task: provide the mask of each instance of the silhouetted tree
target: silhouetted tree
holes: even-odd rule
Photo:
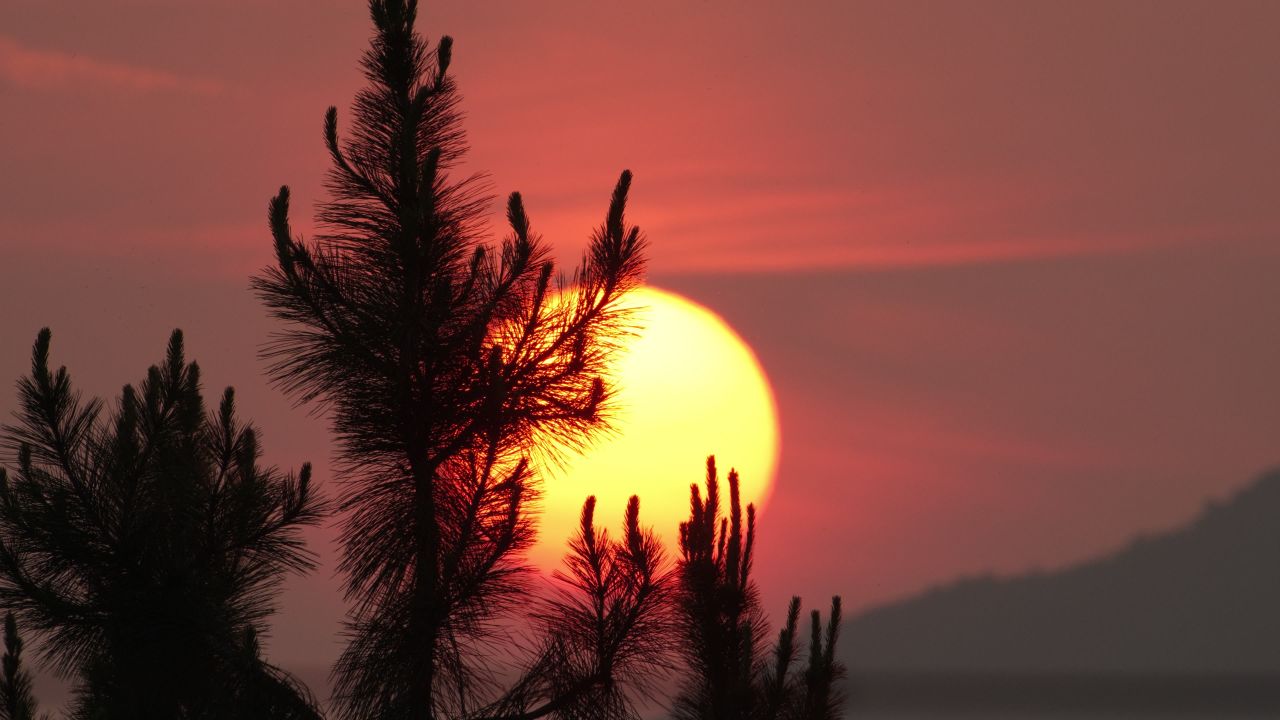
[[[65,368],[49,369],[50,333],[46,328],[34,343],[31,374],[19,381],[17,424],[4,426],[0,449],[17,470],[12,476],[0,467],[0,599],[44,639],[47,652],[60,673],[79,676],[77,716],[89,718],[162,718],[315,717],[315,710],[289,677],[260,658],[254,638],[272,611],[272,599],[283,574],[313,565],[298,531],[321,518],[322,503],[311,489],[309,465],[296,478],[259,465],[257,430],[235,418],[233,390],[227,388],[216,414],[207,415],[200,392],[199,367],[184,360],[182,333],[173,332],[164,363],[152,367],[138,389],[127,385],[109,415],[99,400],[82,401]],[[268,712],[257,698],[272,693],[294,695],[288,711]]]
[[[493,717],[526,718],[553,711],[558,717],[587,720],[636,717],[631,704],[636,695],[648,696],[667,668],[673,632],[670,610],[673,592],[664,551],[652,531],[640,528],[638,496],[631,496],[625,515],[622,540],[613,542],[605,531],[594,528],[595,499],[594,495],[584,502],[578,533],[571,541],[565,569],[554,572],[558,592],[533,616],[543,631],[540,649],[531,668],[504,697],[481,714]],[[625,676],[627,684],[613,681]]]
[[[36,720],[36,703],[32,689],[32,681],[29,673],[22,663],[22,652],[24,644],[18,633],[16,622],[12,612],[8,612],[5,617],[4,632],[4,653],[2,661],[2,675],[0,675],[0,720]]]
[[[738,493],[737,471],[729,473],[730,516],[721,518],[718,480],[713,457],[708,459],[705,500],[696,484],[691,486],[690,520],[680,525],[681,562],[679,568],[682,594],[679,609],[684,643],[681,647],[692,674],[687,690],[677,699],[677,716],[691,720],[707,718],[722,720],[752,717],[755,698],[756,659],[761,650],[766,625],[759,607],[758,591],[749,579],[754,543],[755,521],[754,505],[748,505],[745,529]]]
[[[534,451],[577,445],[603,423],[608,396],[601,373],[626,319],[616,301],[642,277],[642,235],[623,221],[631,174],[622,173],[606,215],[573,279],[554,281],[548,245],[532,232],[519,193],[511,194],[506,207],[511,234],[495,249],[480,234],[487,200],[476,176],[454,181],[447,175],[465,151],[455,84],[448,72],[453,42],[444,36],[432,52],[414,29],[417,4],[411,0],[371,0],[374,36],[362,64],[369,85],[356,96],[350,138],[339,140],[335,107],[326,115],[324,135],[331,161],[328,200],[317,213],[324,235],[307,244],[290,231],[287,186],[271,202],[268,214],[278,262],[253,280],[262,300],[287,327],[265,351],[273,378],[287,393],[328,410],[340,441],[345,591],[351,604],[350,641],[336,668],[336,693],[346,717],[415,718],[469,714],[485,706],[478,686],[487,668],[477,644],[526,587],[522,554],[534,538],[528,510],[537,493]],[[521,681],[519,697],[493,707],[524,706],[523,718],[564,711],[619,679],[617,662],[557,667],[562,678]],[[530,687],[545,695],[536,706]]]
[[[808,665],[797,675],[791,671],[797,655],[797,626],[800,609],[800,598],[791,599],[786,622],[768,658],[763,647],[767,626],[759,606],[758,591],[750,576],[755,538],[755,506],[748,504],[744,526],[737,471],[729,472],[729,516],[721,516],[718,476],[714,456],[707,458],[705,499],[696,483],[691,486],[690,519],[680,526],[681,558],[678,569],[680,584],[677,617],[682,652],[689,673],[673,706],[677,720],[833,720],[838,717],[843,699],[836,684],[844,672],[834,655],[840,621],[840,598],[833,598],[830,618],[824,633],[819,612],[813,611]]]
[[[840,717],[844,696],[835,683],[843,677],[845,671],[834,655],[841,619],[841,601],[839,596],[834,596],[832,601],[828,623],[824,632],[819,611],[815,610],[811,612],[811,631],[808,663],[803,672],[804,685],[799,707],[799,717],[805,720],[835,720]],[[793,604],[798,604],[794,598]]]

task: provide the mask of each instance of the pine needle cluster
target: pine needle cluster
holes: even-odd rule
[[[751,573],[756,529],[754,505],[747,505],[744,523],[737,471],[729,472],[728,516],[722,516],[719,479],[714,456],[707,457],[705,499],[697,483],[690,487],[690,518],[680,526],[679,599],[676,610],[681,652],[688,672],[672,709],[677,720],[834,720],[839,717],[843,699],[836,684],[844,672],[834,653],[841,619],[840,597],[833,597],[830,616],[824,632],[819,611],[813,611],[808,663],[801,671],[793,670],[798,651],[797,634],[800,598],[791,600],[786,621],[771,652],[766,653],[764,643],[767,627]]]
[[[601,720],[637,717],[635,699],[654,699],[657,688],[671,667],[670,646],[674,639],[671,609],[675,590],[672,574],[660,541],[650,529],[642,528],[639,521],[640,498],[632,496],[625,511],[622,539],[615,540],[595,525],[596,498],[592,495],[583,504],[578,532],[570,541],[564,569],[555,571],[556,591],[533,616],[543,634],[535,661],[516,686],[485,715],[523,720],[549,713],[567,720]]]
[[[4,631],[4,654],[0,664],[0,720],[36,720],[36,705],[30,673],[24,665],[22,657],[24,643],[19,635],[15,618],[11,611],[5,614]]]
[[[2,428],[0,452],[17,470],[11,475],[0,466],[0,601],[41,637],[55,669],[78,680],[78,718],[225,718],[263,706],[263,697],[276,697],[271,707],[287,705],[287,711],[259,717],[314,718],[313,704],[292,678],[261,660],[254,638],[264,627],[282,576],[311,568],[313,559],[303,546],[300,529],[318,521],[325,508],[311,486],[309,465],[296,476],[261,466],[257,430],[236,418],[233,390],[227,389],[216,413],[205,413],[197,364],[185,362],[182,333],[173,332],[164,362],[151,368],[139,386],[126,386],[110,413],[99,399],[82,400],[65,367],[54,371],[49,364],[50,334],[46,328],[34,342],[31,373],[20,381],[17,423]]]

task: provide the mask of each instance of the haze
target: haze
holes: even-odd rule
[[[1280,460],[1280,313],[1280,139],[1278,3],[859,3],[830,1],[799,3],[428,3],[421,28],[456,37],[454,69],[464,93],[473,169],[489,171],[496,193],[522,190],[536,229],[554,239],[565,260],[577,257],[621,167],[637,173],[630,215],[651,237],[653,280],[716,310],[753,346],[775,386],[783,426],[779,479],[761,527],[758,568],[767,607],[780,611],[791,592],[816,602],[839,591],[853,611],[968,573],[1059,566],[1115,547],[1136,533],[1172,526]],[[141,0],[77,4],[8,0],[0,11],[0,384],[23,373],[37,329],[52,326],[56,355],[89,390],[110,395],[160,357],[170,328],[181,326],[212,390],[234,383],[244,412],[262,426],[271,460],[290,467],[310,458],[323,481],[330,449],[325,426],[267,387],[254,353],[272,327],[247,290],[247,276],[270,260],[265,204],[280,183],[292,184],[300,211],[321,197],[323,109],[351,101],[369,25],[360,2],[180,3]],[[316,539],[328,564],[285,594],[271,655],[285,665],[327,664],[339,648],[332,632],[342,612],[328,531]]]

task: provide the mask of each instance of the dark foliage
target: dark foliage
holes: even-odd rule
[[[23,666],[22,655],[24,644],[18,633],[16,622],[13,613],[9,612],[5,615],[4,634],[4,652],[0,677],[0,720],[34,720],[36,716],[36,703],[32,689],[32,681],[28,670]]]
[[[47,655],[62,674],[79,677],[77,716],[88,718],[151,718],[314,717],[313,705],[289,677],[260,658],[254,638],[271,612],[273,595],[284,574],[312,567],[298,531],[321,518],[322,504],[310,486],[308,465],[296,477],[259,466],[257,431],[236,419],[232,389],[227,389],[216,413],[207,415],[200,392],[199,367],[185,361],[181,332],[173,332],[164,363],[152,367],[139,387],[126,386],[110,414],[99,400],[82,401],[65,368],[50,370],[50,333],[46,328],[34,344],[31,374],[20,381],[17,423],[4,428],[0,449],[17,470],[11,477],[0,467],[0,599],[43,639]],[[292,707],[275,713],[285,695]]]
[[[759,605],[758,592],[750,576],[755,538],[755,506],[747,505],[744,525],[736,471],[729,472],[729,516],[721,516],[719,480],[714,457],[707,458],[706,498],[695,483],[691,488],[690,520],[680,525],[681,558],[678,569],[680,585],[677,619],[682,653],[689,673],[673,706],[677,720],[833,720],[839,716],[843,699],[837,684],[844,672],[834,655],[840,621],[840,598],[833,598],[830,618],[824,631],[818,611],[812,612],[812,629],[807,666],[798,673],[791,671],[798,654],[797,627],[800,609],[800,598],[792,598],[786,623],[767,658],[763,641],[767,628]]]
[[[351,134],[339,140],[336,108],[327,112],[324,135],[332,165],[328,181],[330,196],[317,213],[324,235],[307,244],[290,230],[288,187],[272,200],[268,211],[278,262],[253,280],[262,300],[287,327],[265,350],[275,382],[294,397],[329,411],[340,442],[345,590],[352,607],[349,643],[336,668],[336,694],[345,717],[414,718],[469,715],[493,707],[532,707],[534,690],[543,695],[540,713],[570,707],[570,699],[617,680],[625,664],[590,669],[573,662],[554,669],[561,677],[522,680],[517,695],[490,705],[484,687],[490,669],[479,649],[505,611],[528,589],[521,555],[534,538],[529,510],[537,495],[536,466],[546,453],[578,445],[605,422],[610,394],[600,378],[627,319],[616,301],[641,278],[643,239],[623,218],[631,174],[621,174],[606,216],[575,275],[556,281],[547,243],[532,232],[519,193],[506,202],[510,233],[498,248],[485,243],[480,231],[487,201],[480,178],[450,179],[448,172],[465,152],[456,87],[448,72],[453,42],[444,36],[432,51],[415,31],[416,1],[373,0],[370,4],[375,33],[362,62],[368,84],[355,99]],[[552,623],[547,647],[575,647],[574,631]]]
[[[556,571],[557,591],[534,617],[543,631],[536,661],[518,684],[504,695],[502,700],[480,713],[485,717],[530,718],[553,712],[557,717],[587,720],[637,717],[632,703],[636,696],[649,696],[669,664],[670,643],[674,639],[670,610],[673,587],[663,548],[652,532],[639,525],[639,499],[633,495],[626,510],[622,540],[611,540],[607,532],[594,527],[595,497],[589,497],[584,504],[578,534],[572,539],[564,570]]]
[[[676,715],[683,718],[750,718],[755,699],[756,659],[761,651],[766,625],[759,607],[758,592],[749,579],[755,535],[755,507],[749,504],[744,528],[736,471],[729,474],[730,517],[721,517],[718,479],[713,457],[708,459],[705,500],[696,484],[692,485],[690,519],[680,526],[681,561],[679,570],[682,594],[679,610],[684,642],[681,647],[692,675],[688,690],[677,699]]]

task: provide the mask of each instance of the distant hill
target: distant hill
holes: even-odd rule
[[[1280,674],[1280,471],[1272,471],[1224,503],[1211,503],[1191,525],[1166,534],[1140,539],[1112,555],[1057,572],[962,580],[907,600],[865,612],[850,621],[840,644],[852,672],[995,674],[1059,673],[1189,675]]]

